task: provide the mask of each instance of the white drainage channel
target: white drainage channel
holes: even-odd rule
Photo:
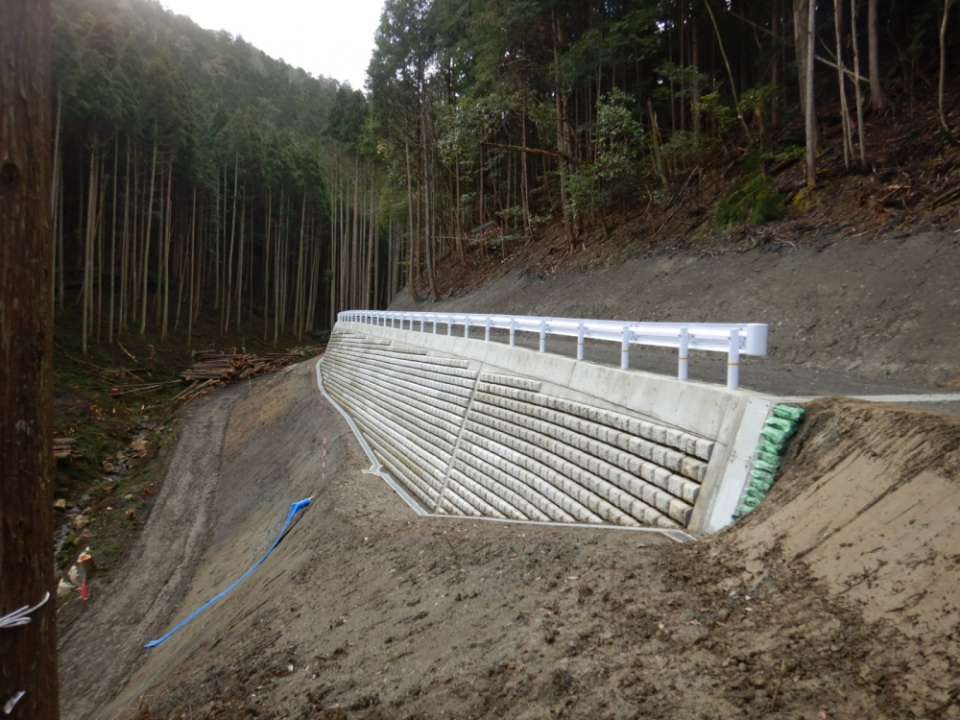
[[[383,470],[383,466],[348,413],[328,394],[323,385],[321,371],[322,357],[316,364],[317,385],[324,398],[342,415],[371,463],[371,467],[362,472],[380,477],[392,489],[420,516],[429,518],[478,522],[489,522],[505,524],[534,525],[570,528],[582,528],[659,534],[677,542],[684,543],[692,541],[696,538],[683,530],[648,527],[632,527],[602,524],[571,523],[518,520],[430,513],[425,510],[388,474]],[[737,498],[734,498],[734,506],[730,514],[735,510]]]

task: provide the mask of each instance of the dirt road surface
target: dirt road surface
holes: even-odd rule
[[[63,640],[64,718],[73,718],[608,718],[696,719],[742,717],[789,718],[960,718],[960,610],[960,492],[960,419],[847,399],[814,402],[767,502],[731,529],[688,546],[627,530],[579,529],[417,518],[380,479],[362,472],[368,464],[342,419],[318,394],[312,361],[267,379],[205,399],[192,409],[144,537],[144,547],[107,582],[94,582],[94,598]],[[244,573],[275,539],[291,502],[312,496],[313,502],[269,559],[236,590],[155,650],[140,649]],[[185,486],[198,512],[188,519],[175,512]],[[325,483],[320,477],[322,433],[331,447]],[[199,531],[204,543],[185,542]]]

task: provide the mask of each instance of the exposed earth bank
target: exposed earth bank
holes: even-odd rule
[[[341,417],[318,393],[312,360],[250,385],[199,402],[185,426],[143,539],[161,550],[183,538],[186,526],[164,508],[167,496],[182,491],[177,472],[209,455],[217,470],[192,476],[188,488],[205,513],[203,546],[176,552],[176,565],[194,569],[189,587],[171,587],[162,557],[135,553],[109,582],[94,581],[93,598],[63,638],[62,669],[65,718],[324,718],[555,717],[696,719],[742,717],[799,718],[960,718],[960,492],[960,419],[887,405],[828,399],[810,404],[807,418],[790,446],[780,479],[765,503],[732,529],[688,546],[645,533],[418,519],[380,479],[361,472],[368,464]],[[235,580],[263,554],[281,528],[290,503],[310,496],[313,502],[269,559],[234,591],[155,650],[139,649]],[[113,612],[113,599],[130,590],[153,601],[148,611]],[[330,442],[326,481],[320,480],[322,434]]]
[[[607,267],[553,276],[545,266],[540,274],[514,271],[468,294],[435,302],[413,302],[405,290],[390,307],[397,310],[481,312],[644,321],[701,322],[765,322],[770,324],[769,363],[802,365],[922,386],[960,388],[960,230],[951,226],[918,234],[866,233],[850,237],[823,231],[803,244],[777,241],[776,237],[762,236],[752,244],[704,253],[685,242],[672,249],[657,249],[613,262]]]

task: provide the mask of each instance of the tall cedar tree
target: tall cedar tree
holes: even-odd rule
[[[51,450],[52,420],[52,256],[50,176],[51,147],[50,86],[50,29],[48,0],[5,0],[0,5],[0,103],[5,117],[0,125],[0,588],[0,615],[6,615],[26,605],[34,605],[55,589],[51,553],[53,500]],[[10,717],[37,720],[54,720],[59,717],[56,617],[55,603],[52,599],[31,613],[29,624],[0,628],[0,707],[13,705]]]

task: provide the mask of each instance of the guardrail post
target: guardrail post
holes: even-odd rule
[[[465,316],[464,323],[464,337],[469,338],[470,319],[469,316]]]
[[[489,316],[487,316],[485,322],[485,341],[488,342],[490,341],[491,320]]]
[[[515,318],[511,318],[510,322],[509,337],[509,346],[514,348],[515,344],[516,326],[516,322]]]
[[[540,325],[539,348],[539,353],[546,353],[546,321],[541,319]]]
[[[435,316],[432,320],[432,322],[433,334],[437,334],[437,320]]]
[[[683,380],[688,380],[689,339],[689,332],[687,328],[681,328],[680,335],[678,357],[678,379]]]
[[[448,329],[448,336],[452,336],[452,331],[453,319],[452,315],[448,315],[447,321]]]
[[[621,369],[625,370],[629,369],[630,361],[630,330],[629,326],[625,325],[622,332],[621,355]]]
[[[585,329],[584,325],[582,322],[578,324],[577,354],[577,361],[583,361],[584,357]]]
[[[730,331],[730,336],[728,357],[727,388],[731,390],[738,390],[739,382],[740,330],[735,328]]]

